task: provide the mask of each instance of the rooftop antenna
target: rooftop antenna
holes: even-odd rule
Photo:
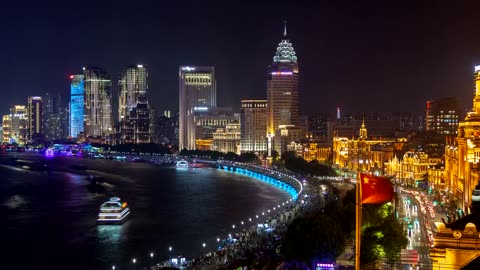
[[[286,21],[284,21],[284,33],[283,34],[285,38],[287,35]]]

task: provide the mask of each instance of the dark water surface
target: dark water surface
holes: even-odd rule
[[[256,215],[290,198],[287,193],[268,185],[243,176],[208,168],[180,170],[142,163],[131,163],[114,161],[71,158],[56,158],[50,161],[50,166],[61,170],[40,171],[35,165],[23,168],[12,163],[12,155],[1,154],[0,159],[0,241],[2,248],[0,252],[0,269],[110,269],[113,264],[119,269],[132,269],[131,258],[137,258],[137,270],[150,263],[149,252],[155,252],[154,260],[164,260],[170,256],[168,247],[173,246],[172,256],[182,255],[191,258],[215,249],[217,237],[225,238],[229,233],[233,233],[232,224],[241,227],[240,222]],[[100,204],[114,196],[119,196],[129,203],[132,213],[128,221],[121,226],[97,225],[96,220]],[[102,176],[106,181],[103,185],[107,194],[92,193],[87,187],[86,175]],[[18,158],[42,164],[44,158],[38,155],[22,154]],[[88,170],[78,170],[79,163],[85,164]],[[206,248],[201,247],[203,242],[207,244]]]

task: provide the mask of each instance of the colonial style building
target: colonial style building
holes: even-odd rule
[[[364,121],[360,127],[359,136],[355,138],[341,137],[334,135],[333,142],[333,163],[337,168],[352,172],[362,172],[366,171],[378,174],[383,174],[384,170],[384,164],[389,160],[393,158],[393,151],[396,140],[391,138],[377,138],[369,139],[367,135],[367,128]]]
[[[457,199],[458,207],[467,212],[471,206],[472,198],[472,193],[476,185],[479,184],[479,169],[478,164],[480,160],[480,66],[476,66],[474,75],[475,85],[475,95],[473,101],[473,110],[468,112],[464,120],[459,123],[458,134],[455,140],[446,146],[445,155],[445,167],[446,191],[450,191]]]

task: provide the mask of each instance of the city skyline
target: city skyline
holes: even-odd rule
[[[460,107],[468,108],[472,98],[471,72],[475,64],[480,63],[479,39],[475,33],[475,5],[443,6],[437,3],[414,8],[381,4],[366,6],[319,3],[285,9],[280,5],[258,4],[253,12],[248,4],[234,9],[223,6],[208,5],[196,13],[196,7],[189,7],[186,11],[176,4],[170,4],[160,10],[146,4],[132,11],[118,5],[100,4],[94,11],[82,6],[72,14],[66,6],[60,5],[43,13],[37,6],[19,7],[10,2],[6,7],[10,12],[0,20],[10,28],[2,29],[6,40],[0,47],[5,62],[0,73],[0,78],[4,83],[1,92],[15,91],[16,95],[0,100],[1,114],[8,113],[8,108],[14,104],[21,104],[25,96],[41,95],[46,92],[68,92],[69,84],[68,75],[77,73],[80,67],[92,65],[103,67],[116,81],[123,67],[130,63],[143,64],[149,68],[151,96],[149,101],[156,108],[177,110],[176,106],[161,97],[174,94],[177,90],[176,72],[181,65],[215,66],[217,76],[219,105],[232,107],[239,112],[239,100],[243,98],[264,98],[266,68],[283,31],[283,21],[287,21],[288,32],[302,62],[299,84],[301,114],[320,112],[334,113],[336,107],[341,107],[342,111],[367,111],[375,105],[377,111],[423,111],[425,101],[447,96],[461,96]],[[132,37],[135,41],[119,42],[124,35]],[[34,19],[22,21],[19,11]],[[122,15],[132,13],[132,19],[122,21]],[[186,16],[177,22],[176,15],[185,11]],[[246,10],[251,16],[244,20]],[[98,41],[93,45],[88,41],[92,39]],[[77,34],[73,43],[71,33]],[[390,99],[392,104],[381,103]],[[165,16],[155,16],[158,11]],[[114,95],[119,91],[116,85]],[[105,12],[112,15],[104,17]]]

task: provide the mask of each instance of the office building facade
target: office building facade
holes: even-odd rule
[[[179,150],[186,149],[191,150],[196,148],[196,122],[195,117],[197,112],[202,113],[216,107],[216,83],[214,67],[200,67],[180,66],[179,69]]]
[[[267,119],[268,115],[267,100],[241,100],[240,117],[241,131],[240,152],[246,152],[265,153],[267,150]]]
[[[111,144],[113,132],[113,125],[111,101],[111,81],[110,77],[103,69],[95,67],[86,67],[84,70],[84,110],[84,129],[85,139],[88,141],[102,143]]]
[[[460,119],[460,112],[457,99],[452,97],[448,97],[430,101],[427,101],[426,114],[426,131],[431,132],[442,135],[452,136],[457,135],[459,121]],[[479,79],[478,73],[477,73],[476,79]]]
[[[31,143],[42,141],[44,139],[43,132],[43,106],[42,97],[36,96],[28,97],[28,113],[27,111],[28,118],[28,122],[27,126],[28,130],[28,142]]]
[[[85,102],[84,98],[85,94],[84,89],[84,75],[70,75],[71,82],[70,91],[70,106],[69,129],[69,138],[78,138],[79,135],[84,133],[84,116],[85,112],[84,110]],[[53,110],[53,100],[52,103],[52,108],[48,110]]]
[[[119,142],[123,144],[126,143],[132,143],[136,144],[143,143],[151,143],[150,130],[150,111],[147,94],[148,86],[147,80],[148,78],[148,73],[146,68],[141,65],[127,67],[122,73],[119,82],[119,114],[120,130],[119,134],[120,138]]]

